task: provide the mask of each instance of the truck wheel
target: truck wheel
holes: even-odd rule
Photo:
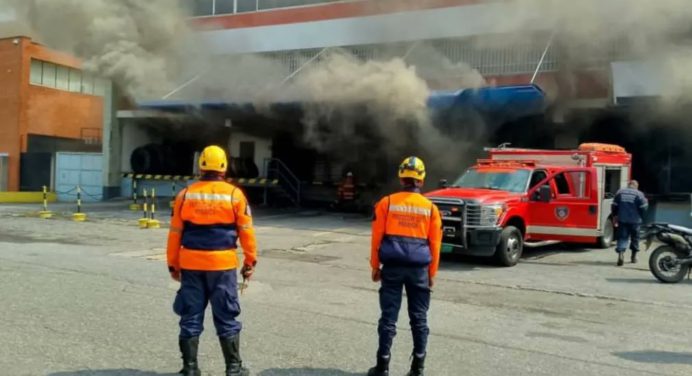
[[[523,236],[520,230],[513,226],[508,226],[502,230],[500,242],[497,247],[494,257],[499,264],[507,267],[516,265],[520,259],[523,252],[524,241],[523,240]]]
[[[609,248],[612,244],[614,239],[615,229],[611,218],[608,218],[604,228],[604,235],[598,238],[597,242],[597,246],[602,249]]]

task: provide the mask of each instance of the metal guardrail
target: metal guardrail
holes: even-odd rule
[[[269,179],[279,179],[279,185],[286,191],[293,202],[299,207],[301,203],[301,186],[302,184],[300,180],[284,162],[275,158],[269,158],[264,160],[264,170]],[[268,190],[268,188],[265,188],[265,203]]]

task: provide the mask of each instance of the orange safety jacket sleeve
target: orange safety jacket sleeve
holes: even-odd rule
[[[370,262],[372,269],[380,269],[379,251],[386,229],[387,203],[385,199],[381,199],[375,206],[372,224],[371,247],[371,253]]]
[[[167,262],[169,271],[180,270],[179,257],[180,252],[183,227],[183,222],[181,218],[181,212],[184,196],[187,191],[186,188],[177,194],[174,204],[173,215],[171,221],[168,237],[167,246]]]
[[[239,238],[243,250],[244,258],[244,265],[255,266],[257,259],[257,246],[251,211],[249,204],[244,194],[238,189],[236,189],[234,195],[234,207]]]
[[[436,276],[439,266],[442,241],[442,222],[440,212],[436,205],[432,205],[432,209],[429,232],[428,233],[428,237],[429,245],[432,256],[432,260],[429,269],[429,274],[430,278],[434,278]]]

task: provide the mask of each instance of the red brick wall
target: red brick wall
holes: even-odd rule
[[[9,154],[9,173],[8,190],[18,190],[19,186],[20,138],[21,137],[19,111],[21,102],[19,92],[20,94],[22,70],[22,47],[21,43],[17,45],[13,44],[13,39],[0,40],[0,152],[5,152]]]
[[[32,58],[74,68],[81,68],[79,60],[69,55],[55,51],[35,43],[27,38],[17,38],[19,43],[15,45],[14,38],[0,39],[0,152],[10,153],[10,166],[8,187],[10,191],[19,190],[20,153],[26,151],[28,135],[33,134],[46,136],[79,139],[83,128],[103,128],[103,101],[101,97],[30,85],[30,63]]]
[[[101,128],[103,121],[103,102],[102,97],[68,92],[54,89],[30,85],[28,90],[29,94],[26,109],[27,133],[39,135],[79,139],[81,135],[81,128]]]

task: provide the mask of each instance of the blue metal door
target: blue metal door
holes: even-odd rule
[[[56,154],[56,179],[55,184],[58,200],[63,202],[76,200],[76,187],[80,186],[82,190],[82,201],[87,202],[99,201],[102,199],[103,185],[103,155],[100,153],[82,153],[60,152]]]

